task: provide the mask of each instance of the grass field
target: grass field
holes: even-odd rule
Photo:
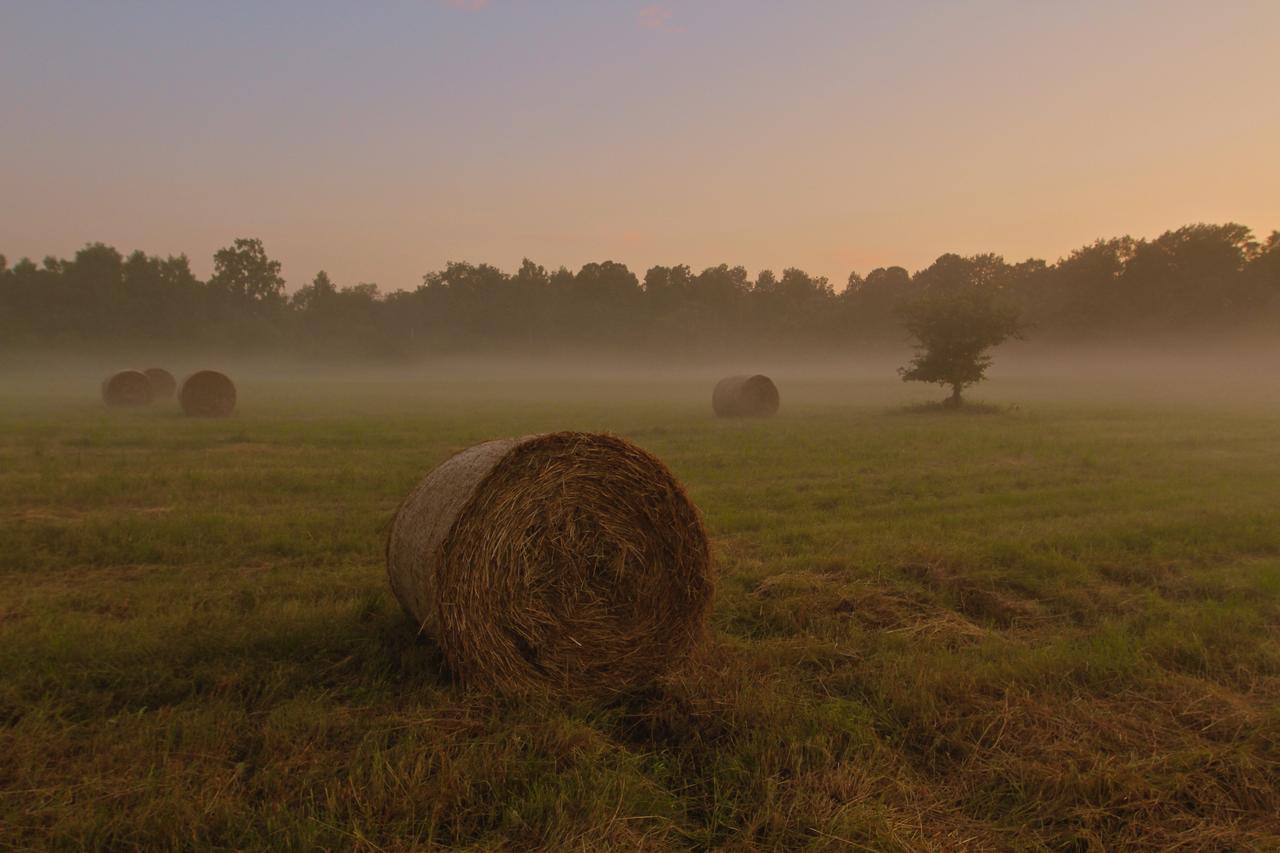
[[[1052,403],[1053,389],[993,383],[994,411],[949,414],[901,405],[935,392],[883,383],[782,381],[783,413],[769,423],[720,423],[709,417],[709,381],[549,382],[291,382],[242,376],[240,415],[224,421],[190,421],[169,408],[109,412],[96,401],[96,375],[80,383],[0,387],[0,847],[228,847],[405,849],[430,844],[486,847],[1039,848],[1277,849],[1280,834],[1280,407],[1125,402],[1124,395]],[[705,514],[720,578],[708,645],[693,663],[650,691],[601,707],[497,700],[457,689],[393,600],[384,576],[383,537],[394,508],[416,479],[456,450],[486,438],[565,428],[612,430],[664,458]]]

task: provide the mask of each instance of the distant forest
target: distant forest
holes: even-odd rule
[[[839,292],[827,279],[793,268],[750,276],[745,268],[726,264],[696,271],[685,265],[652,267],[642,277],[615,261],[551,270],[527,260],[513,273],[486,264],[454,263],[425,275],[419,288],[383,294],[375,284],[340,286],[322,272],[292,293],[259,239],[240,239],[214,255],[214,274],[205,282],[193,275],[187,256],[153,257],[138,250],[127,256],[104,244],[87,245],[71,259],[0,261],[0,350],[89,351],[111,348],[293,354],[312,359],[371,357],[390,360],[441,354],[516,355],[601,351],[642,352],[681,357],[752,351],[824,353],[905,342],[897,306],[929,287],[991,286],[1018,308],[1035,339],[1064,342],[1128,343],[1275,330],[1280,316],[1280,231],[1259,242],[1244,225],[1198,225],[1172,230],[1150,241],[1125,237],[1096,241],[1051,264],[1035,259],[1011,264],[993,253],[966,257],[947,253],[916,273],[894,265],[851,276]]]

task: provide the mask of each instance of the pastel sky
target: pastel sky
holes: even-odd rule
[[[478,0],[288,1],[0,0],[0,254],[70,256],[89,240],[161,254],[186,252],[204,276],[214,251],[238,236],[260,236],[294,288],[324,268],[340,284],[375,281],[386,290],[415,287],[423,273],[452,260],[488,261],[512,269],[526,256],[551,267],[613,258],[640,272],[655,263],[742,264],[752,270],[798,266],[842,284],[850,271],[897,263],[915,270],[946,251],[1054,259],[1102,235],[1148,236],[1191,222],[1239,221],[1264,234],[1280,224],[1280,2],[1028,2],[861,2],[857,0]]]

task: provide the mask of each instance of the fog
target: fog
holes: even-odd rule
[[[162,366],[180,378],[198,368],[214,368],[231,374],[242,391],[242,412],[259,398],[301,397],[331,401],[336,410],[389,394],[411,402],[418,399],[489,404],[576,401],[703,405],[719,377],[740,373],[765,373],[781,388],[784,415],[791,407],[831,406],[901,408],[942,399],[947,392],[936,385],[903,382],[898,372],[913,352],[904,346],[835,355],[824,359],[770,355],[680,361],[587,352],[561,357],[444,357],[404,363],[350,363],[317,365],[294,358],[205,354],[121,353],[68,356],[29,353],[7,358],[0,367],[0,406],[19,400],[97,401],[100,380],[116,370]],[[1056,346],[1033,342],[1012,343],[994,350],[986,380],[966,390],[966,400],[1010,408],[1059,404],[1121,406],[1280,407],[1280,344],[1254,341],[1231,344],[1219,341],[1177,348]]]

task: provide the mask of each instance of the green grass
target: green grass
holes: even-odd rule
[[[408,849],[431,843],[485,847],[1034,848],[1276,848],[1280,839],[1280,409],[1110,402],[1055,404],[1010,385],[996,395],[1024,402],[969,416],[905,407],[922,393],[894,383],[784,383],[784,413],[768,423],[715,422],[702,383],[337,383],[292,383],[243,381],[240,415],[220,423],[185,420],[164,407],[138,412],[107,411],[93,400],[94,385],[0,390],[0,847],[227,847]],[[610,429],[664,458],[705,514],[720,576],[709,644],[692,664],[651,690],[604,707],[501,700],[452,687],[432,647],[416,638],[386,586],[381,546],[392,511],[414,481],[453,452],[482,439],[559,428]]]

